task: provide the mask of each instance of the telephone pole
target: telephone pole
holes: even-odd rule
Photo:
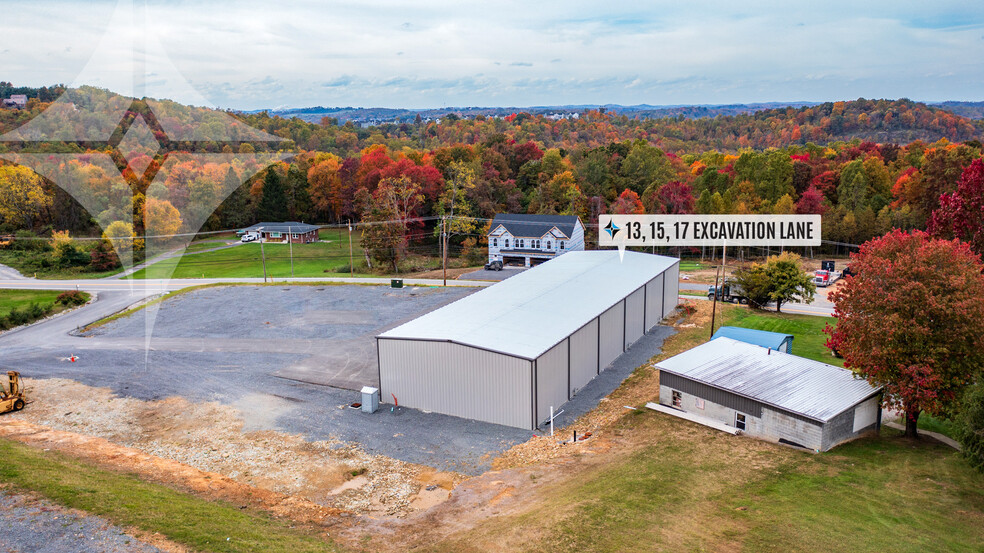
[[[294,267],[292,249],[293,239],[291,231],[291,227],[289,225],[288,230],[289,254],[290,256],[291,278],[294,278]]]
[[[350,219],[348,223],[348,228],[350,251],[350,277],[354,277],[354,262],[352,240],[352,227]]]
[[[447,286],[447,231],[445,218],[442,214],[441,223],[442,231],[441,235],[442,245],[442,250],[443,286]]]
[[[263,269],[263,273],[264,283],[268,282],[267,281],[267,274],[266,270],[265,261],[264,242],[261,234],[260,242],[261,250],[261,257]]]

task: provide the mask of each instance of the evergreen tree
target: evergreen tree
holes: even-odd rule
[[[277,171],[270,167],[266,173],[261,197],[257,211],[257,216],[260,221],[271,222],[282,222],[287,220],[289,215],[287,198],[281,177]]]

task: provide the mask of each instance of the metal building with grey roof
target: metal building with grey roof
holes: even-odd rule
[[[656,363],[660,378],[660,404],[693,415],[690,420],[708,419],[714,423],[721,423],[752,436],[824,452],[843,442],[880,427],[880,408],[881,390],[846,369],[725,337],[719,337],[683,353]]]
[[[548,418],[551,405],[557,410],[677,306],[679,294],[679,259],[627,251],[621,259],[618,250],[570,252],[376,336],[381,397],[395,396],[400,405],[532,430]]]

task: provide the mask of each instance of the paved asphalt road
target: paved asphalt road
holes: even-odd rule
[[[809,304],[795,303],[788,303],[783,305],[782,312],[784,313],[803,314],[817,316],[833,316],[834,310],[833,303],[829,301],[826,297],[827,292],[831,291],[831,288],[823,289],[819,287],[813,302]],[[703,284],[687,282],[680,282],[680,290],[699,291],[706,294],[708,288],[708,284]],[[681,294],[681,298],[692,299],[702,299],[707,300],[706,296],[694,296]]]

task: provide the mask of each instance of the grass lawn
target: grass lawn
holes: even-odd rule
[[[569,551],[585,552],[724,551],[755,553],[816,552],[871,553],[984,552],[984,475],[974,471],[957,452],[930,439],[909,441],[899,431],[884,427],[880,436],[859,439],[818,455],[745,437],[731,435],[646,410],[629,411],[604,432],[617,442],[610,451],[569,461],[567,470],[566,476],[543,485],[518,513],[491,518],[426,550],[444,552],[480,552],[501,550],[548,552]],[[748,327],[794,333],[800,354],[817,354],[819,340],[809,340],[827,322],[824,318],[757,313],[735,306],[724,306],[724,321]],[[661,357],[670,356],[707,340],[710,309],[700,301],[697,313],[685,322],[698,324],[667,338]],[[651,371],[641,368],[611,398],[621,406],[630,386],[641,385]]]
[[[710,267],[710,265],[706,265],[702,263],[696,261],[688,260],[681,260],[679,269],[682,271],[693,271],[705,269]]]
[[[260,244],[248,243],[226,249],[164,260],[134,273],[133,278],[234,278],[263,277],[263,269]],[[336,273],[337,269],[347,267],[349,263],[349,249],[347,240],[343,243],[338,241],[293,245],[294,277],[321,277],[348,276],[348,271]],[[267,243],[263,247],[266,258],[266,272],[269,277],[283,278],[291,276],[290,245]],[[353,245],[355,261],[360,262],[361,251],[356,240]],[[207,246],[202,243],[197,243],[192,245],[199,251],[220,245]],[[173,269],[173,274],[167,274]]]
[[[70,458],[56,452],[44,452],[11,441],[0,439],[0,482],[11,484],[16,488],[35,492],[59,504],[103,516],[115,524],[161,534],[170,540],[187,546],[196,551],[294,553],[338,551],[337,547],[308,531],[290,528],[287,522],[276,520],[264,514],[241,509],[237,506],[218,501],[208,501],[161,485],[149,483],[131,475],[107,471]]]
[[[12,290],[6,289],[0,291],[0,317],[6,316],[14,309],[22,310],[28,307],[32,304],[38,304],[45,308],[54,306],[56,298],[64,291],[44,290]]]
[[[813,316],[759,311],[748,308],[724,305],[718,319],[720,326],[733,326],[794,335],[792,353],[799,356],[843,367],[843,360],[833,356],[825,346],[827,336],[821,331],[829,323],[835,323],[834,318]]]
[[[40,257],[50,256],[50,252],[30,252],[7,250],[0,250],[0,264],[6,265],[20,271],[24,276],[45,279],[92,279],[101,278],[119,273],[123,269],[118,269],[102,272],[89,272],[80,267],[70,268],[51,267],[41,268],[35,263]]]

